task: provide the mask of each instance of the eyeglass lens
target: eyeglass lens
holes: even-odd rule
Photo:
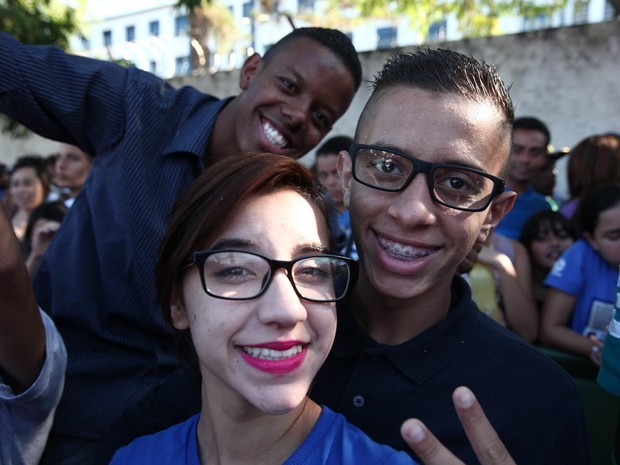
[[[217,297],[229,299],[247,299],[255,297],[261,294],[271,281],[272,265],[265,258],[255,254],[237,251],[223,251],[208,255],[204,263],[203,270],[204,282],[208,292]],[[323,302],[336,300],[343,297],[349,284],[350,272],[346,262],[336,257],[319,255],[300,259],[287,262],[289,279],[293,284],[298,294],[304,299]]]
[[[404,188],[418,172],[423,171],[429,178],[429,187],[432,197],[447,206],[462,209],[479,208],[487,203],[494,191],[494,183],[492,179],[470,169],[440,164],[433,164],[419,160],[414,161],[397,154],[391,152],[373,148],[358,148],[355,153],[355,176],[361,182],[370,186],[391,191],[398,191]]]

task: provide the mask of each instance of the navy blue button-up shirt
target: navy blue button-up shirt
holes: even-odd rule
[[[48,250],[35,281],[35,291],[41,307],[53,317],[67,345],[69,360],[64,394],[56,415],[53,432],[92,438],[101,438],[120,417],[123,409],[142,396],[179,364],[174,348],[172,332],[164,320],[156,300],[154,273],[158,243],[163,232],[169,211],[178,193],[190,183],[203,168],[202,160],[218,113],[229,100],[221,100],[188,87],[177,90],[155,76],[136,69],[69,55],[56,48],[23,46],[6,35],[0,35],[0,111],[45,137],[77,145],[95,158],[89,177]]]

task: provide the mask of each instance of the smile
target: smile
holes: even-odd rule
[[[418,260],[434,253],[435,249],[423,248],[417,248],[410,245],[403,244],[396,242],[390,241],[381,237],[378,237],[379,244],[387,254],[396,259],[410,261]]]
[[[270,143],[282,149],[287,146],[287,142],[284,136],[271,125],[268,121],[264,121],[262,126],[263,132]]]
[[[267,348],[253,347],[242,347],[243,352],[255,358],[265,360],[276,361],[285,359],[293,357],[298,354],[302,351],[302,345],[296,345],[287,350],[280,351]]]

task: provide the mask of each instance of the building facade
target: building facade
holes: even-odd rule
[[[220,14],[228,15],[234,27],[234,40],[219,40],[215,34],[207,40],[207,49],[191,39],[189,19],[186,11],[176,9],[172,0],[143,0],[137,3],[118,0],[88,0],[86,11],[87,26],[81,37],[72,40],[71,45],[73,52],[96,58],[127,62],[167,79],[192,74],[192,51],[208,61],[202,71],[211,73],[239,68],[247,56],[255,52],[262,53],[277,40],[291,31],[292,27],[288,18],[292,18],[296,27],[311,25],[324,14],[325,2],[314,0],[279,0],[276,11],[269,14],[261,9],[260,0],[219,0]],[[431,25],[425,31],[416,30],[407,16],[403,15],[387,18],[360,19],[354,8],[340,13],[337,27],[349,35],[357,50],[361,52],[427,43],[461,40],[457,18],[449,16]],[[613,9],[607,0],[568,1],[568,5],[559,13],[534,17],[504,17],[500,19],[500,30],[504,35],[541,29],[607,21],[613,17]]]

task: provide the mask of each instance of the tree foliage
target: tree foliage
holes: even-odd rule
[[[57,45],[65,49],[68,48],[70,36],[78,31],[78,27],[75,9],[66,5],[62,5],[52,0],[0,0],[0,31],[8,33],[24,43],[43,45]]]
[[[566,6],[568,0],[463,0],[459,1],[451,0],[328,0],[328,10],[356,9],[363,18],[394,18],[405,13],[419,31],[427,31],[429,26],[451,14],[455,15],[458,21],[460,33],[466,37],[476,37],[500,34],[499,25],[499,18],[508,15],[531,17],[535,17],[542,14],[551,14],[560,10]]]
[[[56,45],[64,49],[68,49],[70,36],[78,31],[78,21],[75,9],[58,3],[53,0],[0,0],[0,31],[8,33],[24,43],[39,45]],[[24,127],[5,117],[0,117],[0,124],[2,131],[10,134],[14,137],[26,137],[29,133]]]
[[[192,61],[192,71],[200,73],[207,73],[209,66],[211,52],[225,51],[231,47],[231,43],[237,36],[237,30],[234,19],[230,10],[216,0],[176,0],[175,9],[188,13],[189,25],[189,31],[191,39]]]

